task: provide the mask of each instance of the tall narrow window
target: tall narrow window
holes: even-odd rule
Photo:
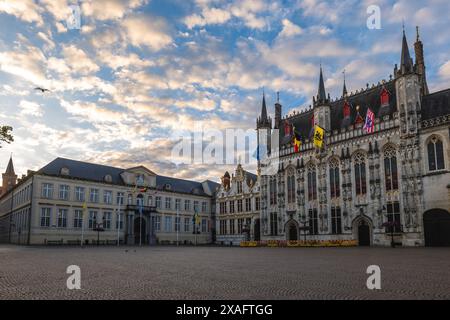
[[[332,230],[332,234],[341,234],[342,232],[342,226],[341,209],[338,207],[332,207],[331,210],[331,214]]]
[[[269,182],[270,204],[271,205],[275,205],[277,202],[277,191],[276,180],[275,178],[271,178]]]
[[[355,171],[355,182],[356,194],[359,195],[364,195],[367,193],[366,176],[365,156],[361,153],[356,154],[356,155],[354,159],[355,163],[354,167]]]
[[[242,182],[237,182],[237,192],[238,194],[242,193]]]
[[[271,213],[270,216],[270,233],[273,237],[274,236],[278,235],[278,217],[277,213]]]
[[[397,165],[396,152],[394,148],[391,147],[387,147],[384,153],[384,159],[385,179],[386,191],[391,191],[398,190],[398,178]]]
[[[75,210],[74,213],[74,220],[73,227],[79,229],[77,228],[82,228],[83,220],[83,211],[81,210]]]
[[[310,231],[309,231],[311,235],[317,235],[318,233],[318,216],[317,209],[315,208],[309,210],[309,227]]]
[[[339,162],[337,159],[333,159],[330,161],[329,168],[329,172],[330,190],[330,194],[331,198],[336,198],[340,197],[340,187],[339,166]]]
[[[68,210],[66,209],[60,209],[58,210],[57,227],[60,228],[66,228],[67,226],[67,214]]]
[[[294,170],[291,168],[288,172],[287,182],[288,198],[288,203],[295,203],[295,177]]]
[[[43,227],[50,227],[51,217],[51,208],[41,208],[40,226]]]
[[[444,159],[443,145],[442,141],[438,138],[436,137],[432,137],[432,138],[429,142],[427,147],[428,151],[428,156],[429,170],[432,171],[438,170],[442,170],[445,168]]]
[[[112,213],[110,212],[104,212],[103,215],[103,227],[108,230],[111,229],[112,219]]]
[[[317,192],[316,169],[314,165],[310,165],[308,169],[308,198],[310,201],[318,199],[317,198]]]
[[[393,232],[401,232],[400,208],[398,202],[390,202],[392,203],[387,203],[387,214],[388,222],[391,224],[386,228],[386,232],[390,233]]]

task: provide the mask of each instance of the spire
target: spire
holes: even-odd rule
[[[326,95],[323,76],[322,66],[320,66],[320,77],[319,82],[318,97],[318,101],[326,102]]]
[[[403,74],[408,73],[413,71],[413,63],[410,54],[405,32],[404,27],[403,28],[403,34],[402,47],[401,60],[400,69],[402,73]]]
[[[267,121],[267,110],[265,98],[265,93],[263,89],[262,109],[261,112],[261,121]]]
[[[271,118],[268,117],[267,110],[266,102],[265,97],[265,92],[263,89],[263,95],[262,104],[261,113],[257,120],[257,128],[264,128],[271,127]]]
[[[345,69],[343,72],[344,76],[344,80],[343,91],[343,97],[346,97],[348,93],[347,91],[346,84]]]
[[[8,163],[7,168],[5,172],[5,174],[14,175],[15,175],[15,173],[12,159],[12,155],[11,155]]]
[[[414,44],[415,56],[416,66],[416,70],[419,75],[420,82],[421,86],[421,96],[429,94],[429,91],[427,83],[426,74],[426,69],[424,55],[423,43],[420,39],[419,31],[419,27],[417,25],[416,30],[416,41]]]

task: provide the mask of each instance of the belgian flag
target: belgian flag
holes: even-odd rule
[[[300,133],[296,130],[295,126],[293,126],[293,138],[294,148],[294,152],[296,152],[296,153],[300,151],[300,148],[302,144],[302,138]]]

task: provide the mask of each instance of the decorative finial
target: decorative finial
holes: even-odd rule
[[[403,17],[402,22],[403,33],[405,36],[405,24],[404,19]]]
[[[416,26],[417,41],[418,43],[420,41],[419,30],[419,26]]]

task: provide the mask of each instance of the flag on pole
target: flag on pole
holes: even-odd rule
[[[324,129],[317,125],[315,126],[314,137],[314,145],[319,148],[322,148],[323,144],[324,136]]]
[[[301,148],[302,141],[300,133],[296,130],[295,126],[293,126],[293,138],[294,148],[294,152],[296,152],[296,153],[300,151],[300,146]]]
[[[364,127],[367,133],[373,133],[374,131],[374,116],[375,116],[373,112],[368,108],[365,122]]]
[[[84,219],[87,212],[87,205],[86,201],[85,201],[82,206],[82,213]]]

